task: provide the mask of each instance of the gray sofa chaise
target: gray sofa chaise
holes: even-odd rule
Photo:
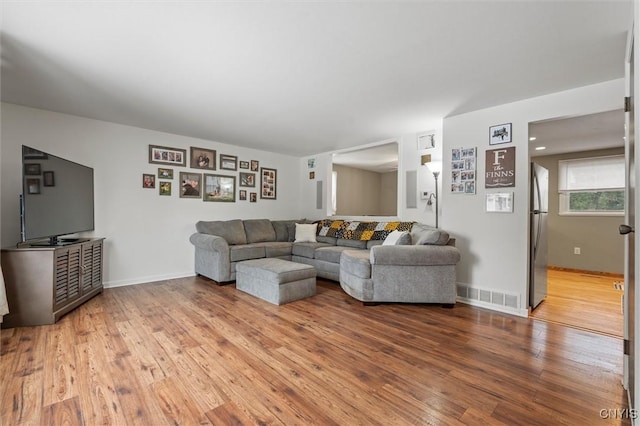
[[[456,296],[456,282],[455,267],[461,256],[446,232],[417,223],[407,222],[363,222],[325,219],[317,222],[316,242],[295,242],[296,223],[310,223],[305,220],[236,219],[225,221],[200,221],[196,223],[196,232],[189,239],[195,247],[195,272],[222,284],[234,281],[236,277],[236,266],[243,261],[262,258],[278,258],[315,266],[317,276],[339,282],[346,293],[363,302],[397,302],[454,304]],[[410,238],[404,240],[409,245],[383,245],[385,238],[393,230],[410,231]]]

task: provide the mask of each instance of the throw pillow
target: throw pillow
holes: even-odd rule
[[[385,239],[381,245],[411,245],[411,235],[407,232],[395,230],[390,233]]]
[[[317,242],[316,239],[317,223],[313,224],[303,224],[295,223],[295,242]]]
[[[448,242],[450,237],[447,232],[438,228],[434,228],[429,226],[418,224],[414,224],[411,233],[413,244],[418,245],[446,245]]]

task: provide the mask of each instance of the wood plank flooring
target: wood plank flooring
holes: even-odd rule
[[[548,269],[548,297],[532,312],[531,316],[536,319],[554,322],[572,327],[623,338],[623,322],[622,303],[621,299],[623,292],[615,289],[613,285],[615,281],[623,281],[622,277],[603,276],[585,273]]]
[[[458,304],[451,310],[435,305],[389,304],[365,307],[344,293],[336,283],[318,280],[318,295],[278,307],[236,290],[234,285],[219,287],[202,278],[196,277],[110,289],[65,316],[56,325],[2,330],[0,414],[1,425],[307,425],[468,425],[631,424],[623,415],[602,417],[601,412],[621,414],[627,406],[626,395],[621,386],[622,344],[620,339]]]

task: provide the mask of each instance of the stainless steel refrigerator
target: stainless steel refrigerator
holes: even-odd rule
[[[531,181],[530,206],[530,241],[529,282],[529,305],[533,310],[547,297],[547,261],[548,257],[547,236],[548,200],[548,170],[537,164],[531,162]]]

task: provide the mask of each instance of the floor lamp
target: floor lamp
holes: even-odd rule
[[[435,199],[435,227],[438,228],[439,226],[438,218],[439,214],[439,199],[438,180],[440,173],[441,167],[441,163],[437,161],[422,163],[430,170],[434,177],[435,181],[435,191],[428,196],[427,205],[432,205],[432,198]]]

